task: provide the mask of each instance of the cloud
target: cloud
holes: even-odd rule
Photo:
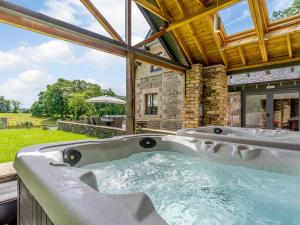
[[[98,22],[91,14],[83,5],[79,0],[46,0],[44,4],[44,9],[41,9],[40,12],[47,15],[64,21],[81,27],[92,31],[109,37],[109,35]],[[119,34],[124,38],[125,36],[125,0],[93,0],[93,3],[100,12],[108,21]],[[132,6],[133,27],[132,31],[134,36],[134,43],[136,43],[135,41],[143,39],[147,33],[150,28],[145,19],[138,8],[135,3]]]
[[[90,49],[86,51],[86,52],[80,59],[80,60],[82,63],[86,63],[102,69],[109,68],[107,67],[113,66],[120,65],[125,63],[125,58],[122,58],[105,52],[101,52],[97,50],[91,49]]]
[[[41,64],[57,63],[62,64],[72,63],[76,62],[74,53],[71,47],[68,43],[61,41],[57,40],[53,40],[48,42],[33,46],[21,46],[11,50],[4,52],[0,51],[0,70],[1,70],[19,67],[32,67]]]
[[[78,13],[77,9],[80,3],[80,1],[76,0],[71,1],[67,0],[45,0],[44,5],[45,9],[40,10],[40,12],[47,15],[61,20],[70,23],[77,25],[81,25],[80,17],[78,17]]]
[[[293,2],[293,0],[273,0],[272,3],[268,3],[271,4],[271,8],[274,9],[271,11],[276,11],[285,9],[291,6]]]
[[[47,73],[37,70],[28,70],[18,75],[14,78],[9,79],[0,84],[0,93],[5,96],[5,98],[17,100],[21,102],[23,107],[30,107],[33,101],[35,101],[40,91],[45,89],[47,85],[54,82],[54,77]]]

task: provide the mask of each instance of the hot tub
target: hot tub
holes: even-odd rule
[[[255,219],[262,224],[283,224],[300,223],[300,202],[294,198],[300,195],[300,166],[299,162],[300,153],[297,151],[213,140],[167,135],[133,135],[100,140],[81,141],[34,146],[21,150],[17,155],[14,165],[18,173],[18,192],[19,225],[31,224],[78,225],[169,225],[218,224],[252,224]]]
[[[216,126],[208,126],[204,127],[184,129],[178,130],[176,134],[179,136],[183,136],[216,140],[232,142],[248,144],[264,146],[268,147],[283,148],[296,150],[300,150],[300,132],[285,130],[273,130],[269,129],[249,128],[232,127]]]

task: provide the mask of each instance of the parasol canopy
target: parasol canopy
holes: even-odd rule
[[[98,103],[115,104],[126,104],[126,101],[123,100],[115,97],[109,96],[97,96],[99,97],[94,97],[86,100],[86,102],[91,103]]]

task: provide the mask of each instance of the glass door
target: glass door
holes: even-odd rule
[[[274,129],[287,129],[295,131],[299,131],[299,98],[300,96],[299,91],[294,91],[269,91],[257,93],[245,93],[243,100],[243,127],[253,128]]]
[[[243,103],[244,109],[244,127],[253,128],[268,128],[269,121],[268,120],[268,115],[267,111],[269,107],[268,108],[267,99],[267,94],[246,94],[244,100],[244,105]]]
[[[290,92],[288,93],[274,93],[273,92],[271,101],[273,102],[272,106],[272,123],[273,129],[287,129],[297,131],[299,130],[299,92]]]

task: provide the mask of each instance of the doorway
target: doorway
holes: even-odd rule
[[[271,91],[251,92],[245,92],[243,96],[243,101],[242,126],[250,128],[277,129],[287,129],[297,131],[299,130],[299,90],[290,90],[288,91],[275,90]]]

